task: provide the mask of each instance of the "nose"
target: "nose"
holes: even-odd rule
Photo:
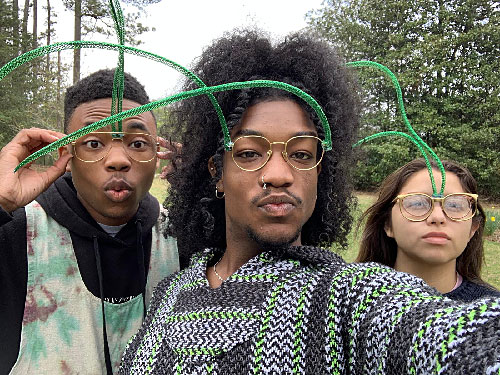
[[[442,208],[441,202],[436,202],[435,201],[433,210],[429,216],[426,220],[429,224],[443,224],[446,220],[446,216]]]
[[[112,171],[119,171],[123,172],[129,170],[131,166],[131,160],[125,151],[121,141],[113,141],[111,144],[110,149],[104,160],[105,166],[107,170]]]
[[[265,177],[264,179],[267,186],[280,187],[287,187],[291,185],[294,180],[293,167],[288,164],[280,151],[274,151],[266,164],[262,169],[262,173]]]

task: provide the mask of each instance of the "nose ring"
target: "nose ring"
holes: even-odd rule
[[[266,190],[267,189],[266,182],[264,180],[264,176],[263,174],[261,178],[263,185],[263,190]]]

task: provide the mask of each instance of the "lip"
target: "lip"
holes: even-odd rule
[[[294,199],[287,195],[278,195],[274,194],[276,195],[271,195],[264,198],[257,203],[257,206],[267,214],[274,217],[280,217],[288,215],[296,206]]]
[[[132,187],[126,180],[122,179],[118,179],[114,178],[107,182],[104,186],[104,192],[107,197],[112,201],[116,203],[122,202],[129,198],[133,191]]]
[[[443,244],[447,243],[451,239],[446,233],[442,232],[429,232],[422,237],[424,241],[429,243],[436,244]]]

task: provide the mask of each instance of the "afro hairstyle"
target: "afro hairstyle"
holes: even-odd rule
[[[329,44],[308,33],[292,34],[276,45],[259,30],[237,30],[230,34],[226,34],[204,50],[192,70],[209,86],[232,82],[262,79],[281,81],[297,86],[314,98],[324,110],[331,128],[333,150],[326,152],[321,163],[322,168],[318,178],[317,201],[314,212],[302,229],[301,236],[302,244],[316,246],[338,244],[341,248],[347,246],[347,236],[352,224],[350,205],[353,199],[349,173],[352,166],[352,147],[359,127],[358,106],[354,81],[340,59]],[[202,96],[182,101],[171,112],[171,134],[182,134],[182,160],[169,177],[171,184],[164,206],[168,209],[169,225],[165,234],[177,237],[182,267],[186,265],[191,255],[207,247],[226,249],[225,200],[215,198],[215,184],[221,177],[224,150],[222,129],[215,111],[207,96]],[[292,100],[301,106],[310,116],[317,129],[320,138],[324,137],[324,130],[314,111],[301,99],[285,91],[272,88],[252,88],[227,91],[214,94],[226,118],[229,130],[239,123],[246,109],[260,102],[278,100]],[[207,164],[210,157],[215,161],[216,174],[213,178],[208,170]],[[186,82],[184,89],[189,90],[197,88],[195,83]]]

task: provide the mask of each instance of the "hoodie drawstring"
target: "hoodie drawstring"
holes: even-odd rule
[[[144,253],[142,242],[142,224],[140,219],[136,220],[137,230],[137,253],[139,269],[139,273],[141,278],[141,289],[143,305],[143,319],[145,318],[146,314],[145,288],[146,286],[145,258]]]
[[[97,236],[93,236],[94,251],[96,260],[98,280],[99,282],[100,296],[102,309],[103,331],[103,336],[104,352],[107,375],[113,375],[110,356],[109,347],[107,337],[105,312],[104,295],[103,285],[102,268],[100,254],[98,246]]]

